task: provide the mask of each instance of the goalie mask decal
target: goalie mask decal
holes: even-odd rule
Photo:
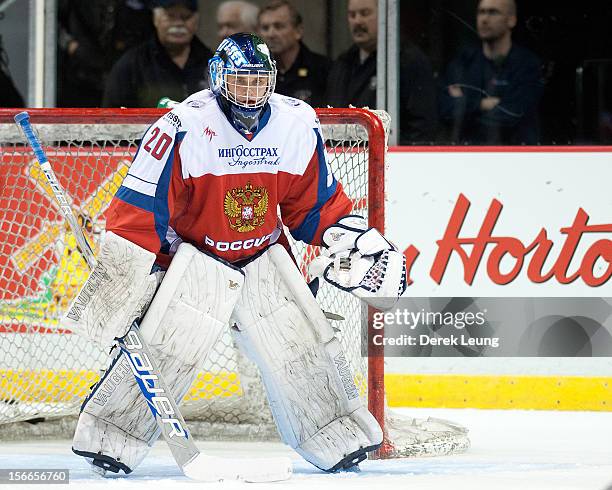
[[[239,232],[250,232],[263,225],[265,220],[265,215],[268,209],[268,191],[263,187],[253,187],[249,181],[243,189],[239,187],[227,191],[224,200],[224,212],[228,218],[230,227]]]

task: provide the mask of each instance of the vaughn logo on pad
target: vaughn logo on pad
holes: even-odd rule
[[[96,267],[95,267],[85,285],[77,297],[72,306],[67,314],[67,317],[78,322],[91,299],[91,298],[103,283],[110,280],[111,278],[106,269],[102,264],[98,263]]]

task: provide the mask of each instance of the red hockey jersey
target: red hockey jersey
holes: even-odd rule
[[[316,114],[310,106],[295,99],[273,94],[257,130],[250,139],[235,129],[225,116],[212,93],[207,89],[193,95],[161,118],[147,130],[128,173],[107,211],[107,229],[157,254],[160,265],[167,265],[181,239],[231,262],[246,258],[279,239],[282,229],[278,216],[294,238],[312,244],[319,244],[322,230],[350,212],[351,202],[331,172],[326,160],[325,148]]]

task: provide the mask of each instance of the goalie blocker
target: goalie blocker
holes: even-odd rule
[[[382,442],[382,432],[377,422],[361,403],[351,370],[334,333],[288,253],[281,245],[273,245],[252,259],[241,269],[200,251],[188,244],[181,244],[141,324],[141,334],[158,360],[160,369],[173,395],[180,400],[189,387],[200,365],[225,328],[232,324],[231,332],[239,345],[260,368],[274,418],[282,439],[312,464],[326,471],[334,471],[355,465]],[[131,472],[142,460],[159,435],[159,431],[123,354],[119,353],[83,404],[73,442],[73,451],[105,470]],[[151,279],[144,273],[150,265],[149,252],[109,232],[102,251],[99,268],[111,277],[125,286],[123,298],[114,298],[113,307],[126,310],[112,312],[116,321],[108,322],[108,309],[103,308],[82,312],[69,328],[100,341],[124,334],[129,325],[120,326],[123,321],[131,319],[141,311],[144,298],[149,295]],[[89,304],[102,305],[108,291],[103,287],[86,286],[80,292],[87,291]],[[126,257],[140,258],[126,261]],[[130,285],[130,278],[138,283]],[[139,301],[128,301],[131,296]]]

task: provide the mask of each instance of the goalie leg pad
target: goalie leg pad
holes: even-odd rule
[[[111,345],[115,337],[123,337],[135,319],[141,317],[154,296],[161,274],[150,274],[155,260],[154,254],[111,232],[107,232],[96,264],[82,288],[70,305],[62,321],[63,326],[78,334],[101,344],[105,347]]]
[[[140,331],[157,360],[163,377],[176,400],[180,402],[193,381],[199,367],[226,327],[244,282],[244,276],[241,270],[212,256],[199,251],[189,244],[181,244],[141,324]],[[146,401],[135,381],[128,360],[123,352],[116,356],[103,378],[94,387],[82,407],[73,442],[73,451],[110,471],[131,471],[140,463],[159,435],[159,430]]]
[[[382,432],[377,422],[362,404],[349,365],[333,330],[284,247],[274,245],[244,267],[246,277],[242,295],[236,306],[232,334],[241,349],[260,369],[274,418],[282,439],[313,465],[327,471],[332,471],[353,465],[365,458],[365,454],[379,446],[382,441]]]

